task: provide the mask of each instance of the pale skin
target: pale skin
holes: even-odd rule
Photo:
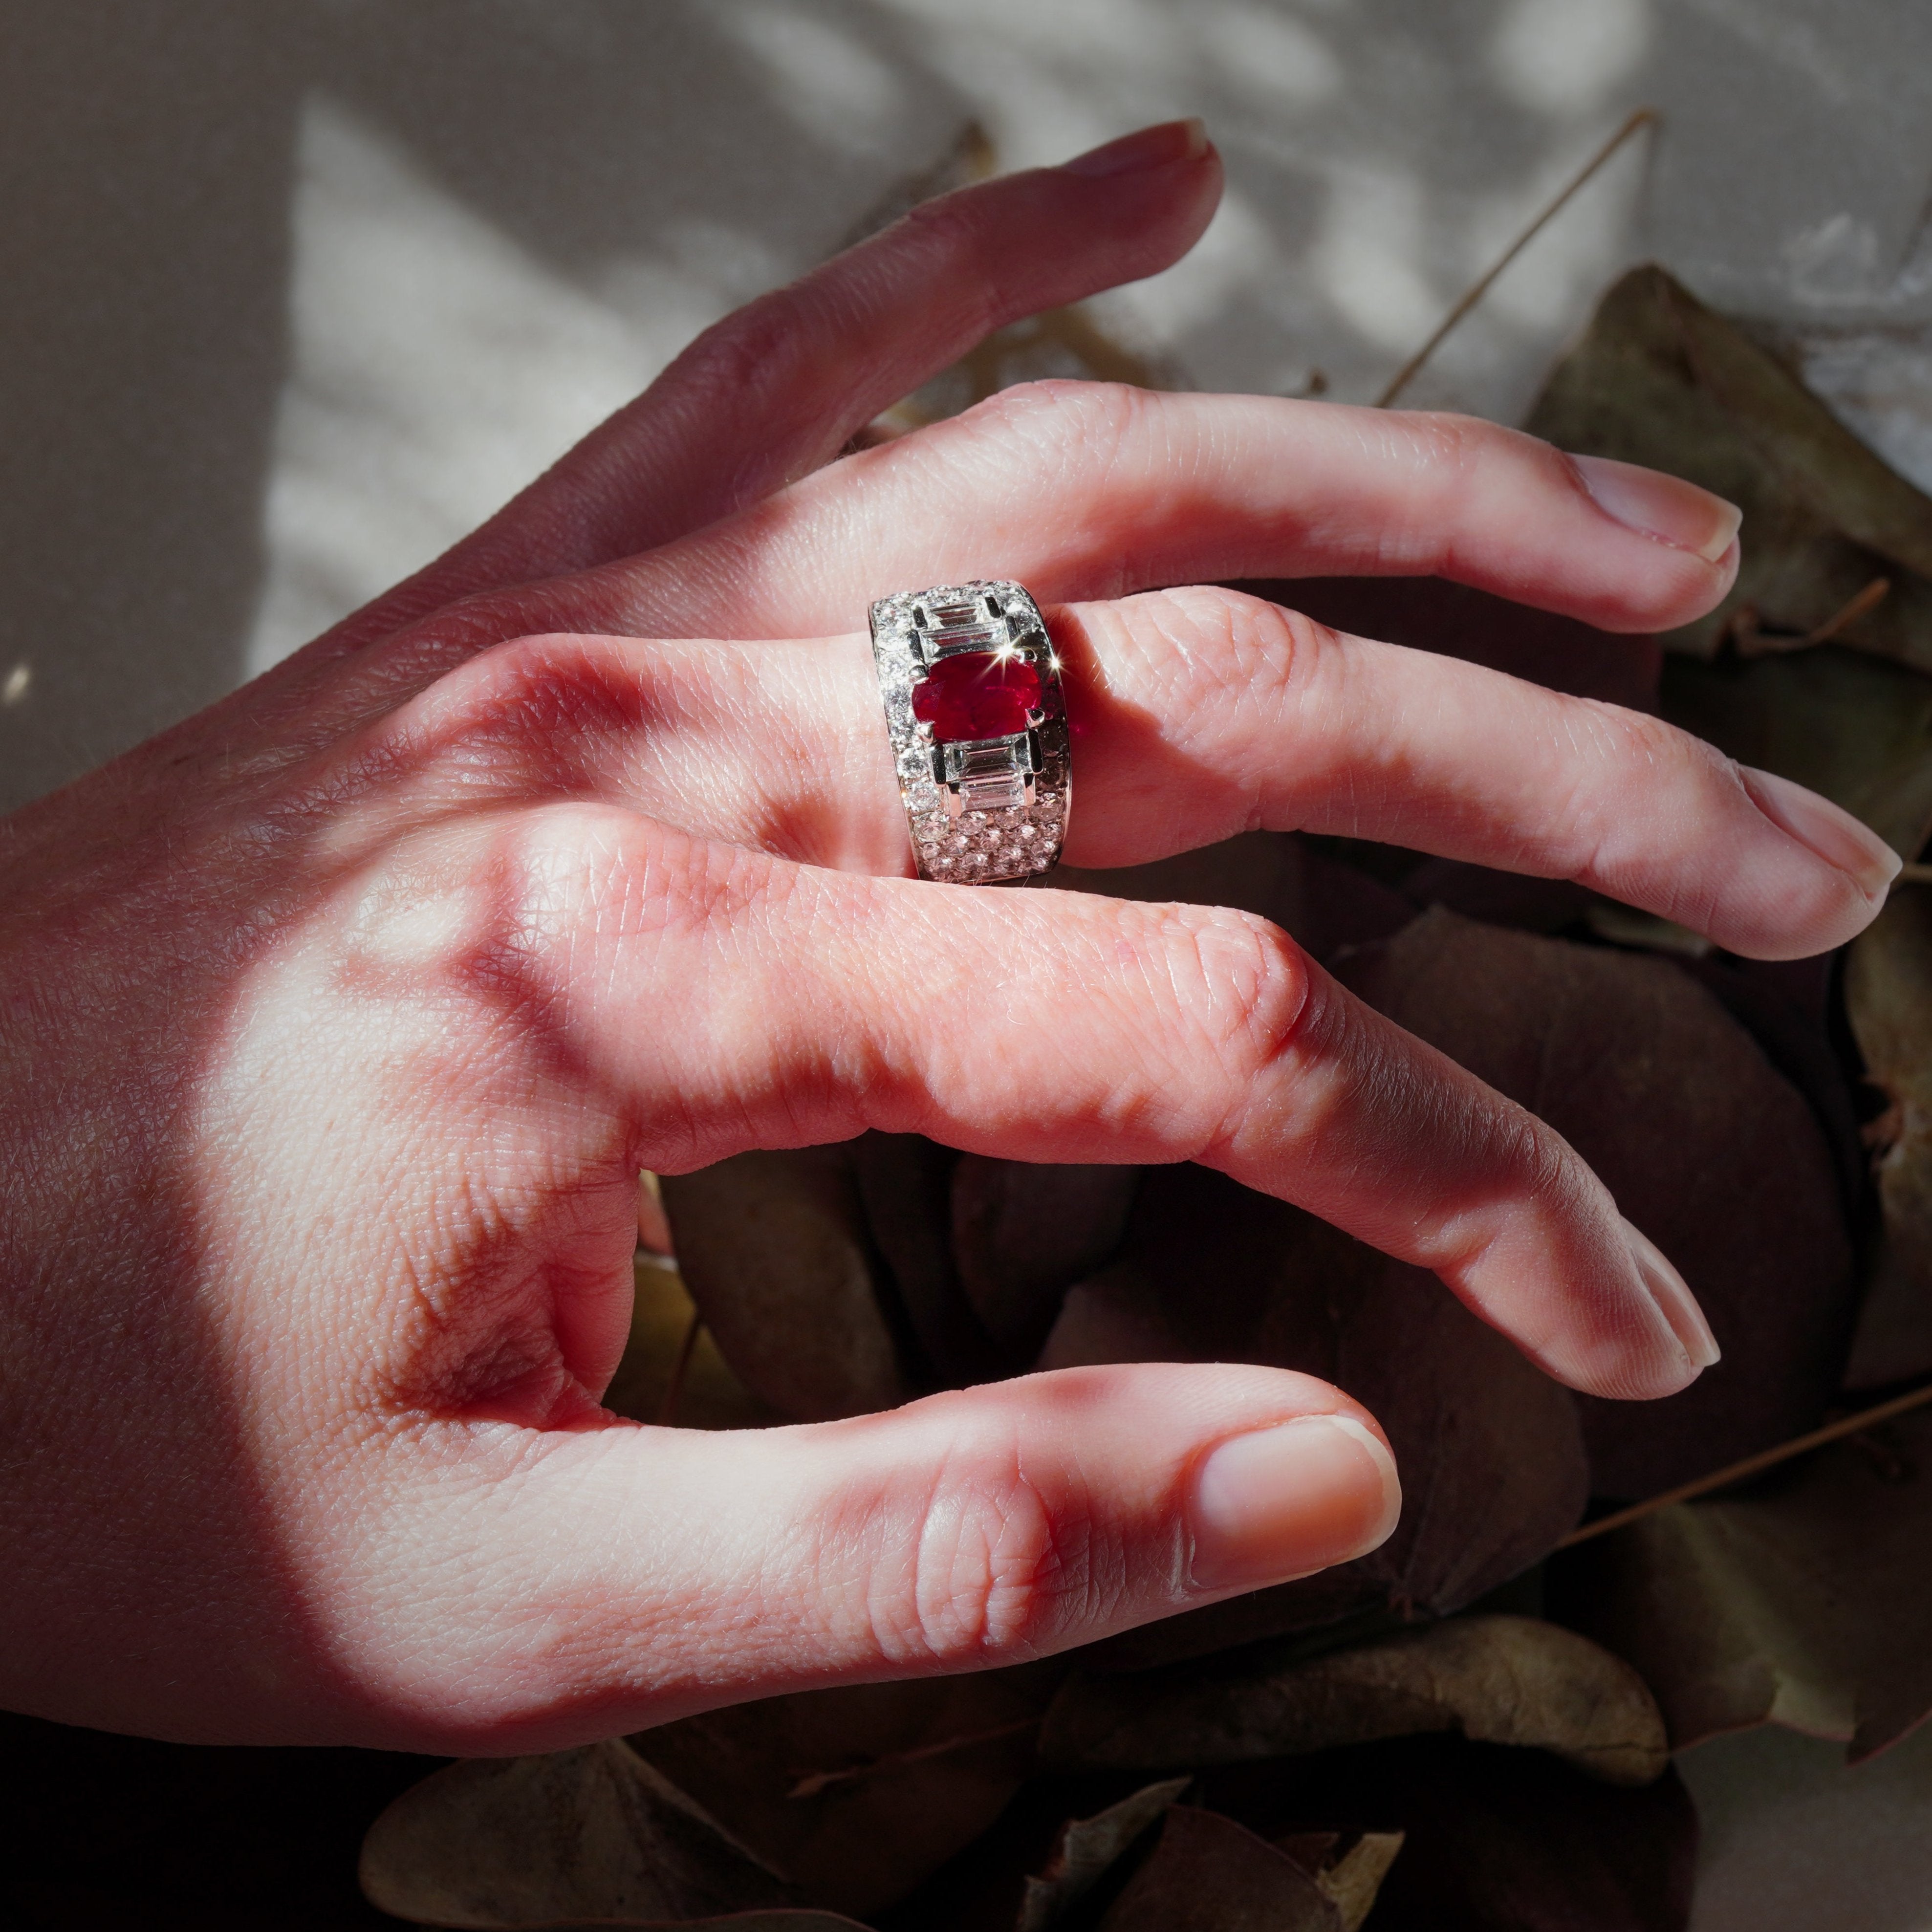
[[[1352,1000],[1276,928],[1243,914],[915,882],[862,627],[873,596],[980,574],[1020,579],[1048,606],[1078,736],[1070,861],[1090,868],[1144,862],[1257,826],[1343,832],[1591,885],[1760,958],[1838,946],[1874,916],[1897,862],[1843,813],[1650,719],[1321,627],[1205,583],[1240,576],[1436,572],[1622,632],[1674,626],[1712,607],[1736,572],[1736,514],[1685,484],[1567,457],[1483,423],[1269,400],[1036,386],[882,448],[832,461],[858,428],[998,323],[1159,269],[1192,245],[1219,196],[1217,158],[1180,123],[950,198],[721,326],[476,538],[235,697],[7,822],[0,835],[0,1702],[70,1721],[202,1741],[350,1742],[476,1754],[555,1748],[780,1690],[1016,1662],[1348,1557],[1392,1526],[1397,1478],[1374,1420],[1336,1388],[1261,1366],[1142,1364],[1031,1376],[831,1425],[711,1436],[626,1424],[598,1406],[628,1328],[638,1174],[885,1129],[1029,1160],[1208,1162],[1419,1264],[1572,1387],[1636,1399],[1676,1390],[1711,1358],[1695,1304],[1550,1130]]]

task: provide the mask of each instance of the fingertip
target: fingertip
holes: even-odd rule
[[[1903,866],[1899,854],[1852,814],[1810,789],[1771,772],[1740,766],[1738,776],[1754,803],[1766,818],[1814,854],[1847,876],[1876,910]]]
[[[1196,116],[1141,128],[1061,163],[1061,172],[1091,178],[1120,176],[1199,162],[1214,152],[1203,119]]]
[[[1719,566],[1736,544],[1743,517],[1739,507],[1682,478],[1644,466],[1592,455],[1572,455],[1570,460],[1591,500],[1606,515],[1628,530],[1692,555],[1712,566]]]
[[[1690,1371],[1679,1388],[1720,1360],[1721,1351],[1702,1310],[1685,1280],[1660,1249],[1626,1218],[1621,1218],[1621,1228],[1646,1291],[1674,1335],[1684,1355]]]
[[[1286,1581],[1361,1556],[1385,1541],[1400,1517],[1402,1493],[1394,1457],[1380,1434],[1349,1416],[1330,1413],[1306,1415],[1227,1438],[1209,1450],[1194,1473],[1187,1505],[1192,1553],[1188,1580],[1196,1591],[1215,1594]]]

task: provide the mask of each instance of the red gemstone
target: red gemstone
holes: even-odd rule
[[[1028,729],[1028,716],[1040,704],[1040,682],[1038,673],[1024,657],[982,652],[962,652],[941,659],[912,692],[912,705],[916,718],[931,726],[935,740],[947,742],[1012,736]]]

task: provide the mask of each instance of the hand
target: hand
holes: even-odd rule
[[[472,1753],[554,1747],[771,1690],[1018,1660],[1348,1557],[1387,1534],[1397,1490],[1373,1421],[1335,1388],[1266,1368],[1150,1365],[1037,1376],[831,1425],[709,1436],[621,1423],[598,1406],[626,1334],[638,1173],[890,1128],[1022,1159],[1209,1162],[1420,1264],[1574,1386],[1633,1396],[1676,1389],[1709,1358],[1695,1304],[1571,1151],[1540,1124],[1349,999],[1276,929],[1229,911],[915,883],[861,626],[873,596],[976,574],[1016,577],[1050,601],[1078,737],[1074,863],[1142,862],[1256,825],[1335,830],[1586,882],[1764,957],[1834,946],[1870,919],[1895,861],[1842,813],[1649,719],[1356,638],[1228,592],[1134,590],[1237,574],[1436,572],[1618,629],[1674,626],[1710,607],[1735,569],[1734,514],[1687,484],[1564,455],[1484,424],[1286,402],[1042,385],[868,453],[829,460],[872,414],[1004,321],[1157,269],[1192,244],[1218,194],[1219,163],[1184,124],[951,197],[720,326],[547,478],[433,568],[220,705],[8,822],[0,850],[1,1121],[5,1701],[59,1719],[201,1739],[352,1742]]]

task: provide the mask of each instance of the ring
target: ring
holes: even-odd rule
[[[1048,869],[1060,856],[1070,806],[1070,757],[1060,667],[1035,600],[1016,582],[982,580],[886,596],[871,605],[871,638],[886,716],[920,878],[986,884],[1022,883]]]

